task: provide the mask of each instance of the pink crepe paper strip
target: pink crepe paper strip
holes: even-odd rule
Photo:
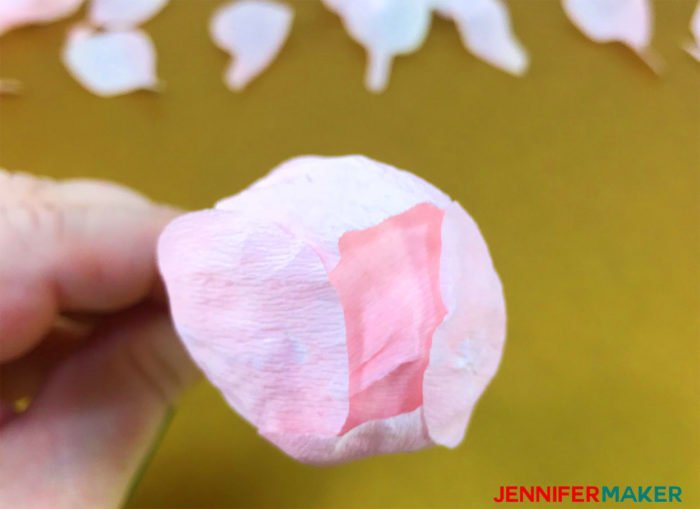
[[[335,158],[305,157],[290,160],[241,193],[219,202],[214,209],[185,214],[171,223],[159,239],[158,262],[165,281],[177,330],[195,361],[232,407],[270,441],[298,461],[328,465],[376,454],[415,450],[438,444],[454,448],[462,440],[473,408],[498,368],[505,338],[505,307],[501,285],[478,227],[457,202],[415,175],[361,156]]]
[[[66,18],[77,12],[84,0],[2,0],[0,3],[0,36],[8,31],[22,26],[40,24],[46,24]]]

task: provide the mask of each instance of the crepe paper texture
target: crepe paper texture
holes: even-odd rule
[[[694,38],[694,42],[690,43],[686,45],[686,51],[694,58],[698,61],[700,61],[700,2],[699,2],[692,16],[690,26],[690,30]]]
[[[134,28],[146,22],[160,12],[167,4],[169,0],[90,0],[88,12],[88,20],[93,26],[108,29],[123,29]]]
[[[62,54],[64,64],[72,76],[85,88],[98,96],[109,97],[124,94],[142,89],[157,90],[159,86],[159,81],[156,75],[156,54],[154,46],[147,34],[139,29],[100,32],[86,26],[79,25],[72,28],[68,35]]]
[[[439,14],[454,21],[458,27],[461,38],[465,47],[478,58],[504,71],[517,76],[524,75],[530,62],[527,52],[512,31],[510,16],[506,6],[502,0],[433,0]]]
[[[212,17],[210,24],[210,34],[215,44],[233,57],[224,75],[224,81],[228,88],[234,91],[239,91],[243,89],[272,63],[282,48],[289,34],[293,17],[293,10],[285,4],[268,0],[243,0],[230,3],[218,9]]]
[[[660,58],[650,49],[652,34],[653,15],[650,0],[562,0],[562,4],[567,16],[577,28],[589,38],[597,43],[619,42],[629,47],[656,72],[660,72],[661,64]]]
[[[40,24],[45,24],[60,20],[70,16],[78,11],[84,0],[2,0],[0,3],[0,36],[8,31],[22,26]]]
[[[461,442],[474,407],[497,370],[505,340],[505,305],[501,284],[478,226],[459,204],[418,176],[360,156],[332,158],[302,157],[288,161],[245,190],[216,204],[215,208],[186,214],[169,223],[159,239],[158,263],[166,285],[176,328],[192,357],[233,408],[271,442],[292,457],[305,463],[332,464],[378,454],[415,450],[435,445],[454,447]]]

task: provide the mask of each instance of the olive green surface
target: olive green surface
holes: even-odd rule
[[[479,61],[465,51],[452,24],[437,18],[422,50],[396,60],[388,92],[374,96],[363,89],[364,53],[343,31],[339,19],[315,1],[297,1],[293,32],[277,61],[242,94],[229,93],[220,80],[228,57],[210,43],[206,24],[218,1],[176,0],[146,26],[158,49],[158,72],[167,85],[163,94],[141,92],[113,99],[95,98],[71,80],[58,58],[66,29],[80,16],[53,25],[19,30],[0,38],[0,76],[24,82],[22,96],[0,98],[0,166],[60,177],[88,176],[117,180],[158,199],[190,209],[204,208],[246,186],[285,159],[296,155],[361,153],[418,173],[459,200],[481,226],[504,284],[509,314],[507,345],[499,373],[476,408],[464,443],[455,450],[437,448],[417,453],[381,457],[324,469],[297,464],[260,438],[204,381],[188,392],[127,507],[131,508],[296,507],[327,508],[485,508],[502,484],[669,484],[683,486],[683,507],[700,508],[700,65],[682,51],[695,1],[657,0],[654,46],[667,64],[659,78],[621,44],[598,45],[586,39],[568,22],[556,0],[509,0],[516,30],[533,58],[527,76],[517,80]]]

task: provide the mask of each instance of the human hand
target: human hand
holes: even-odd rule
[[[111,183],[82,180],[60,182],[0,171],[0,507],[29,508],[95,508],[119,506],[179,393],[196,379],[197,372],[172,329],[155,265],[155,245],[161,229],[178,211],[154,204],[132,191]]]

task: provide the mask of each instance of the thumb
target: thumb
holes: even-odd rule
[[[0,507],[45,508],[118,507],[168,416],[171,403],[181,391],[196,379],[197,372],[174,332],[166,312],[145,305],[114,317],[99,331],[86,347],[55,368],[46,384],[27,411],[0,428]]]

